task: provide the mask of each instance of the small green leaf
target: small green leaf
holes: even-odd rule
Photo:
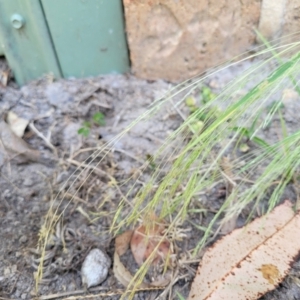
[[[269,144],[262,139],[255,136],[255,138],[254,136],[251,140],[258,145],[265,148],[269,147]]]
[[[146,158],[149,163],[150,168],[153,170],[155,170],[156,166],[156,164],[155,164],[153,156],[149,154],[146,154]]]
[[[208,118],[209,117],[207,111],[199,111],[197,112],[196,110],[195,115],[195,117],[199,120],[203,122],[205,122]]]
[[[87,128],[91,128],[91,123],[87,121],[84,121],[83,123],[83,127]]]
[[[81,136],[87,137],[89,135],[90,131],[91,130],[87,127],[82,127],[78,130],[78,134],[83,135]]]
[[[234,127],[233,126],[232,131],[238,132],[238,134],[247,138],[251,137],[250,136],[249,130],[247,128],[239,127]]]
[[[105,116],[100,112],[98,112],[94,114],[92,118],[95,123],[101,126],[105,125]]]

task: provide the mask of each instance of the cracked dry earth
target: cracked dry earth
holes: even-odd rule
[[[120,201],[133,183],[127,178],[141,176],[141,165],[148,165],[129,196],[133,197],[137,191],[152,175],[151,165],[147,161],[157,150],[167,136],[180,126],[183,120],[177,110],[171,105],[164,106],[147,121],[141,122],[121,139],[113,145],[113,151],[95,155],[95,151],[112,139],[146,111],[147,107],[170,89],[172,85],[163,81],[146,81],[130,75],[111,75],[94,78],[61,80],[55,81],[50,75],[19,88],[11,80],[6,87],[0,87],[0,111],[1,121],[5,119],[7,112],[12,111],[20,117],[29,121],[34,127],[27,126],[23,139],[42,154],[35,162],[0,149],[0,299],[33,299],[37,297],[34,276],[40,261],[40,254],[37,250],[39,235],[46,216],[53,217],[56,208],[61,217],[51,232],[44,259],[44,274],[39,289],[39,299],[78,299],[86,294],[82,285],[80,272],[83,259],[92,248],[100,248],[105,250],[110,258],[113,258],[114,242],[108,228]],[[266,295],[261,299],[300,299],[299,278],[299,262],[295,264],[288,277],[276,290]],[[179,299],[176,295],[176,290],[186,298],[198,263],[194,262],[183,269],[172,291],[171,299]],[[115,279],[111,266],[107,278],[99,287],[90,290],[94,294],[104,293],[104,299],[120,299],[118,292],[124,287]],[[90,122],[95,112],[102,112],[105,117],[105,126],[92,125],[89,137],[79,136],[78,131],[86,121]],[[225,187],[221,184],[205,195],[205,203],[215,210],[221,205],[224,195],[220,192]],[[229,82],[242,68],[230,69],[213,81],[221,86]],[[136,293],[135,299],[156,299],[163,292],[154,290]],[[203,233],[192,228],[186,235],[186,241],[192,241],[194,237]],[[208,214],[207,220],[193,220],[196,225],[205,226],[212,216]],[[285,192],[284,196],[295,200],[295,194],[292,187]],[[126,257],[133,273],[137,269],[132,257]],[[300,122],[292,116],[291,123],[294,128],[299,127]],[[112,184],[114,180],[124,183],[116,190]],[[192,249],[195,245],[185,243],[185,249]],[[290,108],[292,114],[296,108]],[[270,130],[269,136],[274,133]]]

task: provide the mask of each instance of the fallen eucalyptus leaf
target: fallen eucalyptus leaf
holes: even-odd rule
[[[193,283],[188,300],[218,300],[227,299],[252,300],[257,299],[269,291],[275,288],[284,278],[287,274],[291,264],[298,255],[300,251],[300,241],[299,237],[300,227],[300,217],[299,213],[295,214],[289,201],[285,201],[285,203],[277,207],[269,214],[255,220],[243,228],[237,229],[217,242],[206,251],[200,264]]]

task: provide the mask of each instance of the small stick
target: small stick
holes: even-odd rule
[[[46,137],[39,131],[38,130],[34,125],[32,121],[29,125],[29,127],[36,135],[42,139],[51,150],[53,150],[54,153],[57,154],[57,150],[56,149]]]
[[[132,158],[132,159],[137,161],[141,163],[144,163],[144,161],[135,156],[124,150],[114,148],[113,151],[114,152],[118,152],[124,154],[129,157]]]
[[[60,298],[67,296],[76,295],[78,295],[86,293],[87,291],[86,289],[82,289],[80,290],[72,291],[60,293],[47,295],[41,296],[37,298],[40,300],[48,300]],[[94,292],[106,290],[109,288],[100,287],[96,287],[98,288],[93,288],[89,289],[89,291]],[[94,294],[93,296],[95,296]]]
[[[95,288],[91,288],[87,290],[85,289],[74,291],[60,293],[48,295],[37,297],[34,299],[39,300],[48,300],[61,298],[66,296],[70,296],[68,298],[64,298],[64,300],[70,300],[87,299],[91,298],[95,299],[97,297],[109,297],[117,295],[121,295],[125,293],[125,290],[108,291],[100,294],[85,294],[88,292],[96,292],[106,290],[109,288],[101,287],[97,287]],[[161,290],[163,288],[159,287],[153,287],[151,288],[141,288],[136,290],[136,292],[145,291],[157,290]],[[71,296],[74,295],[81,295],[79,294],[84,294],[83,296],[75,297]]]
[[[125,109],[122,109],[120,113],[115,117],[115,120],[112,126],[113,129],[115,129],[119,123],[120,120],[123,113],[124,113]]]

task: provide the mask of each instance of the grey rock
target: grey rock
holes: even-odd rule
[[[23,180],[23,185],[29,187],[33,185],[34,183],[32,179],[28,177]]]
[[[107,277],[108,273],[108,270],[111,264],[111,260],[105,252],[99,249],[92,249],[86,257],[83,263],[81,271],[82,280],[83,286],[84,284],[87,288],[98,285],[104,281]]]
[[[26,243],[28,239],[27,236],[23,235],[19,240],[20,243]]]

